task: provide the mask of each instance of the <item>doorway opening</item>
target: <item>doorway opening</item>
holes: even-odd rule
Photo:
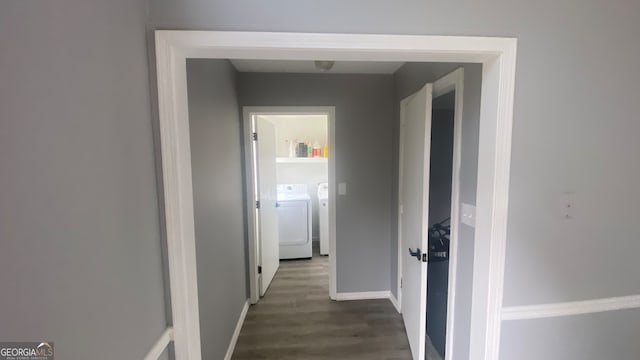
[[[177,357],[197,360],[201,358],[197,277],[193,216],[193,199],[189,147],[189,136],[185,64],[187,58],[211,58],[218,59],[241,58],[291,60],[314,60],[328,58],[338,61],[398,61],[482,63],[482,89],[479,138],[477,187],[477,219],[474,242],[483,244],[474,248],[470,341],[466,342],[472,359],[494,360],[498,358],[500,336],[509,181],[509,174],[515,69],[516,39],[502,38],[343,34],[316,34],[184,31],[156,31],[156,52],[163,178],[173,324],[171,331]]]
[[[326,281],[330,298],[335,292],[335,192],[335,157],[333,153],[335,111],[333,107],[244,107],[246,183],[248,207],[247,212],[249,231],[250,301],[255,304],[267,291],[281,262],[291,260],[303,261],[319,257],[313,264],[327,272],[327,277],[319,282]]]

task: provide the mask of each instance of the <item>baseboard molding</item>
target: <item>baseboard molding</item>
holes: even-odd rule
[[[389,298],[390,302],[391,302],[399,314],[400,312],[401,314],[401,308],[399,303],[396,297],[390,291]]]
[[[390,296],[390,291],[373,291],[369,292],[360,292],[336,293],[335,300],[340,301],[359,300],[382,299],[388,299]]]
[[[240,315],[237,323],[224,359],[225,360],[229,360],[231,359],[243,324],[249,308],[249,300],[247,300],[244,305]]]
[[[627,309],[640,308],[640,295],[632,295],[630,296],[616,297],[582,301],[523,306],[518,306],[506,307],[502,309],[502,320],[522,320],[555,317],[576,315],[594,313],[618,310]]]
[[[144,360],[157,360],[164,352],[166,348],[173,339],[173,328],[168,326],[161,335],[156,341],[153,346],[149,351],[144,358]]]
[[[340,293],[336,293],[334,300],[339,301],[363,300],[382,299],[388,299],[392,304],[399,314],[401,312],[401,308],[397,298],[393,295],[391,291],[375,291],[371,292],[358,292]]]

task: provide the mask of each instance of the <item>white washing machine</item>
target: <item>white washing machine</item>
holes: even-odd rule
[[[322,183],[318,185],[317,195],[318,197],[319,221],[320,249],[320,255],[329,255],[329,233],[328,214],[329,210],[328,195],[328,183]]]
[[[312,258],[312,208],[311,199],[308,193],[308,189],[306,184],[277,184],[277,191],[278,212],[279,232],[279,243],[280,259],[287,259],[308,258]]]

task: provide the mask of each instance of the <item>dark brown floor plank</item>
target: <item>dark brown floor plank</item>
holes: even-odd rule
[[[338,359],[405,360],[412,359],[402,319],[388,300],[372,300],[336,302],[329,299],[328,272],[328,258],[315,254],[311,260],[282,261],[269,289],[258,304],[251,306],[245,320],[232,359],[239,360],[277,359],[282,360],[319,360]]]

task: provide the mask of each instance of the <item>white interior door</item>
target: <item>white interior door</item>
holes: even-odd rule
[[[258,212],[260,255],[260,264],[262,271],[260,278],[260,295],[263,296],[268,288],[279,266],[279,240],[277,202],[276,152],[276,145],[275,128],[273,124],[266,120],[256,120],[256,131],[258,135],[257,145],[258,191],[258,200],[260,205]]]
[[[401,134],[399,195],[400,213],[399,236],[402,252],[402,285],[401,306],[404,323],[414,360],[425,360],[427,277],[427,256],[421,252],[428,250],[428,218],[430,151],[432,101],[432,84],[427,84],[422,89],[401,101]]]

